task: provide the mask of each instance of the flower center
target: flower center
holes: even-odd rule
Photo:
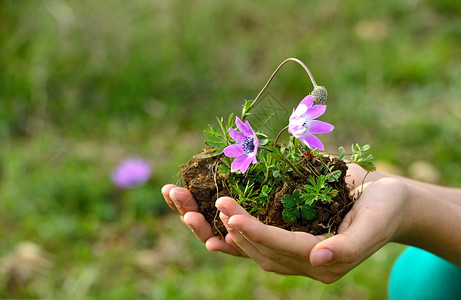
[[[309,130],[310,126],[310,122],[305,122],[301,125],[304,127]]]
[[[249,136],[242,145],[244,151],[247,155],[253,153],[254,151],[255,146],[254,145],[254,140],[253,136]]]

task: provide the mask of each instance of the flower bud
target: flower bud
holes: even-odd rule
[[[313,96],[315,103],[321,104],[325,104],[327,100],[328,96],[328,94],[326,88],[323,86],[315,86],[311,94]]]

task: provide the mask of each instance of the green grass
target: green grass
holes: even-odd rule
[[[461,73],[461,5],[452,1],[389,1],[378,3],[362,0],[352,2],[330,1],[163,1],[159,0],[111,1],[25,1],[7,0],[0,3],[0,249],[3,267],[19,243],[30,240],[42,248],[47,262],[25,282],[13,287],[8,273],[1,273],[0,297],[25,298],[113,299],[119,298],[172,299],[298,299],[385,299],[386,279],[392,263],[402,246],[389,245],[338,282],[328,286],[302,277],[286,277],[263,272],[252,262],[207,252],[179,221],[168,214],[159,191],[163,184],[176,181],[177,168],[204,146],[202,131],[214,117],[240,111],[243,100],[255,97],[275,67],[287,57],[298,57],[309,66],[318,83],[329,88],[328,112],[322,118],[335,126],[335,130],[323,138],[327,151],[335,152],[338,146],[348,147],[351,143],[370,144],[377,161],[389,163],[406,176],[413,162],[426,161],[439,171],[441,185],[459,185],[461,178],[459,121],[461,117],[460,87]],[[154,167],[153,178],[145,185],[118,197],[110,180],[110,173],[120,160],[131,155],[139,155],[151,161]],[[300,66],[288,64],[277,76],[269,92],[290,111],[312,88]]]

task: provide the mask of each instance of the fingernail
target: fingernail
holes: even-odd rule
[[[229,216],[229,214],[226,208],[224,207],[218,207],[218,205],[216,205],[216,203],[221,202],[220,201],[221,198],[219,198],[219,200],[218,198],[216,202],[215,201],[215,205],[221,213],[222,213],[226,216]]]
[[[167,187],[167,185],[164,185],[161,190],[161,193],[164,193],[166,191]]]
[[[333,259],[333,252],[328,249],[321,249],[314,252],[311,263],[314,265],[318,266],[330,263]]]
[[[169,194],[171,199],[174,201],[177,206],[182,206],[182,201],[181,199],[184,193],[183,193],[182,189],[178,187],[175,187],[171,189]]]

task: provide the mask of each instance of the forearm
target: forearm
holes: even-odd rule
[[[353,183],[357,186],[363,181],[364,183],[368,182],[372,182],[387,177],[397,179],[409,184],[415,185],[421,187],[438,195],[438,198],[443,199],[452,203],[456,205],[461,206],[461,188],[455,188],[440,186],[428,183],[418,181],[392,174],[390,174],[378,171],[368,173],[360,167],[354,164],[349,164],[349,168],[351,172],[352,176],[351,180],[356,181]]]
[[[440,192],[437,188],[435,193],[432,186],[426,187],[413,183],[409,183],[408,205],[407,205],[404,218],[405,220],[395,238],[395,241],[423,249],[435,254],[461,267],[461,206],[446,200],[455,200],[442,198],[448,193]]]

